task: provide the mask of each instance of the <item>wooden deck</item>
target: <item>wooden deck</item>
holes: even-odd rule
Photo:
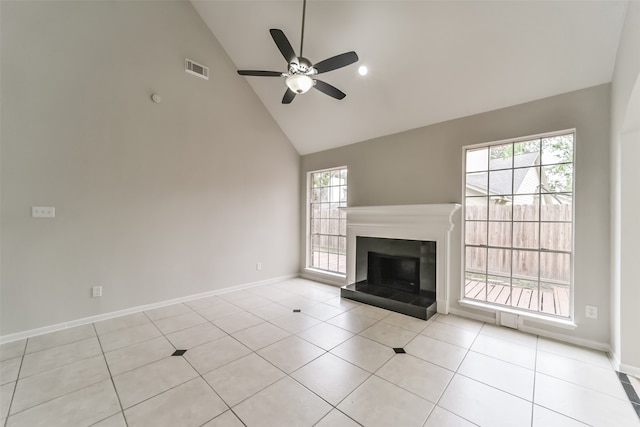
[[[312,263],[311,267],[336,272],[341,272],[346,274],[346,254],[340,254],[314,251],[312,254]]]
[[[570,303],[568,286],[558,286],[551,289],[543,289],[539,295],[539,290],[514,286],[514,287],[488,282],[485,295],[485,283],[474,280],[466,280],[465,289],[465,296],[467,298],[494,303],[550,314],[561,316],[569,316]]]

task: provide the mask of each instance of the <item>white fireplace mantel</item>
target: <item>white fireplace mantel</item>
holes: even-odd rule
[[[356,240],[357,236],[427,241],[436,241],[436,289],[437,309],[439,313],[448,314],[449,310],[450,245],[450,234],[454,226],[452,219],[454,212],[460,208],[460,204],[422,204],[420,205],[404,205],[349,207],[343,209],[347,214],[347,283],[354,283],[356,272]]]

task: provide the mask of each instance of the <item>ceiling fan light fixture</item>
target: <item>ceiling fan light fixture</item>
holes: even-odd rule
[[[303,94],[307,92],[312,88],[314,83],[312,77],[302,74],[294,74],[286,78],[286,84],[290,90],[298,94]]]

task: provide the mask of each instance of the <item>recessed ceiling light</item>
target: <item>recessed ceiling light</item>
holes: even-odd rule
[[[365,66],[363,65],[359,67],[358,71],[361,76],[363,76],[367,75],[368,71],[368,68]]]

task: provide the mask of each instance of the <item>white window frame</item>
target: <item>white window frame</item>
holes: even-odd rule
[[[306,183],[306,219],[305,242],[305,272],[317,277],[321,277],[325,280],[334,281],[336,285],[342,285],[347,276],[346,265],[346,253],[345,254],[345,271],[342,272],[319,268],[312,266],[312,240],[311,219],[313,206],[312,205],[312,197],[313,185],[312,178],[313,174],[328,172],[339,170],[347,170],[347,201],[348,199],[348,166],[341,166],[311,171],[307,172]],[[345,220],[344,235],[339,234],[337,235],[344,238],[346,252],[346,221]],[[348,200],[344,205],[343,207],[348,207]]]
[[[521,325],[521,320],[517,317],[527,318],[540,322],[569,329],[573,329],[578,326],[574,323],[574,309],[575,289],[574,274],[575,252],[575,189],[577,141],[575,128],[560,131],[538,134],[465,146],[462,149],[462,212],[461,221],[462,225],[461,246],[461,271],[460,298],[459,302],[462,306],[496,313],[496,320],[500,324],[501,312],[516,316],[516,323]],[[569,313],[567,317],[549,314],[538,311],[532,311],[500,304],[481,301],[467,298],[465,294],[466,286],[466,234],[467,222],[466,218],[467,206],[466,188],[467,178],[467,151],[480,149],[484,147],[497,146],[512,143],[516,143],[562,135],[573,134],[573,143],[572,162],[573,172],[571,194],[571,230],[571,241],[569,281]],[[537,253],[543,253],[543,249],[539,248]],[[510,247],[513,251],[513,241]],[[537,223],[541,222],[540,216]],[[511,224],[514,222],[512,217]]]

